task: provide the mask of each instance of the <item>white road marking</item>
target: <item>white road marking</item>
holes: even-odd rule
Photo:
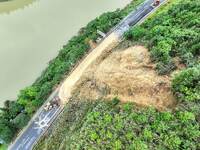
[[[29,148],[35,139],[37,137],[33,136],[30,140],[25,146],[26,149],[30,149]]]
[[[27,139],[23,139],[22,143],[24,144],[31,138],[29,137],[25,138]]]

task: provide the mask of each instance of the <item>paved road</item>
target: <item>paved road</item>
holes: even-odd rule
[[[57,117],[62,110],[62,107],[57,107],[53,109],[50,109],[52,110],[46,112],[41,108],[37,114],[35,116],[33,121],[31,121],[27,127],[11,145],[8,150],[31,150],[35,144],[48,128],[56,117]],[[124,19],[114,28],[108,33],[114,32],[120,36],[118,37],[122,37],[123,33],[129,29],[130,27],[135,25],[145,18],[149,14],[159,7],[153,7],[152,5],[154,0],[146,0],[144,3],[139,6],[136,10],[132,12]],[[58,96],[58,90],[53,92],[49,99],[51,101],[54,97]],[[161,0],[161,4],[165,2],[167,0]]]
[[[46,111],[42,108],[41,108],[33,119],[33,121],[30,121],[29,125],[28,126],[19,136],[14,142],[14,143],[10,145],[9,150],[28,150],[32,149],[34,145],[48,128],[54,120],[62,110],[63,109],[61,106],[57,106],[52,109],[48,111]],[[52,100],[56,97],[58,96],[58,88],[57,90],[53,92],[47,101],[51,101]]]
[[[54,108],[47,112],[46,111],[42,111],[39,115],[34,122],[32,122],[25,132],[19,137],[15,143],[10,149],[15,150],[30,150],[35,142],[36,142],[39,136],[47,129],[50,124],[51,121],[54,115],[55,117],[58,111],[59,113],[59,107],[55,108]]]
[[[122,20],[121,23],[114,28],[112,32],[115,32],[121,37],[124,33],[125,32],[131,27],[129,26],[134,26],[136,25],[145,19],[146,19],[147,16],[152,13],[157,9],[168,0],[160,0],[160,5],[158,6],[153,6],[154,0],[146,0],[146,1],[137,7],[136,10],[132,11],[129,15]]]

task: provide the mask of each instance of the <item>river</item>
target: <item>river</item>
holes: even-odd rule
[[[28,5],[27,1],[21,0],[13,0],[8,3],[12,3],[12,7],[6,4],[7,9],[1,10],[4,3],[0,3],[0,78],[0,107],[5,100],[15,100],[20,90],[34,82],[34,81],[41,73],[45,68],[50,60],[56,56],[61,48],[72,36],[76,34],[79,29],[87,24],[88,22],[104,12],[111,11],[125,6],[131,0],[37,0]],[[6,13],[4,12],[10,10],[17,8],[19,9]],[[13,5],[18,5],[14,8]],[[23,8],[18,8],[18,7],[22,6]],[[33,0],[29,0],[30,3]],[[27,7],[24,7],[25,3]]]

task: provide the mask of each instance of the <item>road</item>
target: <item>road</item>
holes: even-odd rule
[[[133,11],[119,23],[116,27],[112,29],[112,32],[116,32],[121,37],[124,33],[125,32],[132,26],[134,26],[140,23],[146,19],[148,15],[149,15],[159,8],[162,5],[168,1],[166,0],[160,0],[160,4],[157,6],[153,6],[154,0],[146,0],[146,1],[137,7],[136,10]]]
[[[56,108],[54,108],[47,112],[46,111],[42,111],[36,119],[36,120],[32,122],[25,132],[19,137],[15,143],[10,149],[15,150],[30,150],[34,144],[38,139],[43,132],[48,128],[52,120],[52,118],[55,118],[56,114],[59,112],[60,108],[58,107]]]
[[[22,132],[14,142],[14,143],[11,144],[8,149],[11,150],[28,150],[32,149],[34,145],[45,132],[49,127],[54,120],[59,114],[62,111],[63,107],[59,106],[57,106],[52,109],[48,111],[45,111],[43,108],[45,104],[49,101],[53,100],[54,98],[58,96],[58,93],[59,89],[56,89],[51,95],[47,101],[38,111],[32,119],[26,128]]]
[[[56,107],[48,111],[43,110],[44,105],[43,105],[34,116],[27,126],[16,139],[9,147],[8,149],[11,150],[31,150],[33,147],[44,133],[46,132],[48,128],[59,114],[62,111],[63,107],[59,106]],[[124,32],[126,32],[130,27],[135,25],[139,23],[143,20],[150,14],[156,10],[160,5],[166,3],[166,0],[161,0],[161,1],[159,6],[155,7],[152,5],[154,1],[155,0],[146,0],[145,2],[138,7],[125,18],[115,27],[107,34],[110,34],[114,32],[121,38]],[[47,101],[49,101],[53,100],[57,95],[58,97],[58,88],[57,90],[53,92]]]

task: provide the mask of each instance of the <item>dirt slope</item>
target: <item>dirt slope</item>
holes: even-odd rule
[[[155,67],[150,61],[149,53],[147,49],[141,46],[135,46],[124,50],[112,52],[109,56],[103,57],[86,70],[81,79],[77,83],[74,89],[73,93],[77,95],[79,98],[84,99],[112,98],[118,96],[123,102],[128,101],[138,103],[136,104],[146,106],[149,105],[154,106],[159,109],[164,109],[172,106],[175,104],[175,100],[170,89],[170,78],[167,76],[160,76],[155,72],[154,67]]]
[[[78,81],[79,81],[86,69],[93,63],[104,53],[109,51],[117,45],[118,45],[119,41],[119,37],[114,33],[112,33],[101,43],[93,50],[88,54],[86,58],[83,59],[83,60],[73,71],[66,79],[62,85],[59,92],[59,96],[63,104],[64,104],[68,101],[71,96],[71,94],[72,90],[77,82]]]

